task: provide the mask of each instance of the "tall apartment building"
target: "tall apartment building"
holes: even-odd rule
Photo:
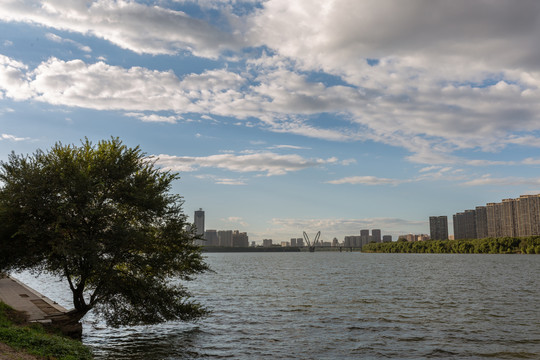
[[[273,243],[272,245],[272,239],[263,239],[263,247],[272,247]]]
[[[540,194],[535,195],[522,195],[518,198],[514,199],[504,199],[499,203],[489,203],[484,206],[480,206],[473,210],[467,210],[462,213],[458,213],[454,215],[454,239],[496,237],[519,237],[536,235],[540,235]]]
[[[518,199],[516,199],[515,213],[516,215],[517,228],[518,236],[523,236],[540,235],[540,195],[523,195]]]
[[[368,243],[369,243],[369,230],[367,229],[362,229],[364,230],[360,230],[361,243],[360,246],[362,246]]]
[[[194,220],[195,232],[197,235],[204,236],[205,232],[205,214],[201,207],[200,209],[195,211],[194,214]],[[197,240],[194,244],[201,245],[205,245],[205,241],[201,240]]]
[[[344,246],[347,247],[361,247],[362,245],[362,237],[360,236],[345,236],[344,241]]]
[[[205,212],[204,212],[201,207],[200,209],[195,211],[194,214],[194,225],[196,229],[196,234],[199,235],[203,235],[205,231]]]
[[[487,219],[488,233],[488,237],[501,237],[503,236],[501,216],[502,212],[502,203],[487,203],[486,206]]]
[[[476,227],[476,214],[475,210],[464,210],[466,211],[453,215],[454,239],[472,239],[477,238]]]
[[[515,211],[515,199],[502,199],[502,229],[504,236],[512,236],[510,237],[516,236],[516,225],[517,225],[515,220],[516,216]]]
[[[210,246],[219,246],[219,240],[217,232],[217,230],[206,230],[205,233],[204,237],[206,241],[205,240],[205,245]]]
[[[249,240],[248,236],[246,232],[240,232],[236,230],[232,232],[232,246],[235,247],[248,247],[249,245]]]
[[[219,230],[218,232],[219,246],[228,247],[232,247],[233,243],[232,241],[232,237],[233,233],[232,230]]]
[[[487,211],[487,207],[485,206],[479,206],[475,208],[476,222],[476,236],[480,239],[488,237]]]
[[[448,223],[447,216],[429,216],[430,228],[430,238],[434,240],[448,240]]]
[[[382,241],[385,242],[392,242],[392,236],[390,235],[385,235],[382,237]]]
[[[372,232],[371,241],[376,241],[374,242],[380,243],[381,241],[381,230],[379,229],[372,229]]]
[[[361,245],[363,245],[369,243],[369,230],[363,229],[364,230],[360,230]]]

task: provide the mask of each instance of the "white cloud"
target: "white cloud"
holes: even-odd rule
[[[368,121],[364,124],[349,122],[351,116],[363,106],[360,93],[342,96],[357,99],[348,103],[340,102],[350,114],[335,113],[329,127],[319,127],[309,118],[319,111],[336,111],[332,92],[343,90],[338,87],[325,87],[320,84],[310,84],[303,76],[289,76],[290,72],[260,76],[259,81],[268,81],[254,86],[248,86],[250,79],[225,69],[211,70],[198,74],[190,74],[180,79],[171,71],[157,71],[138,67],[124,68],[103,63],[88,64],[80,60],[65,61],[52,58],[31,70],[23,63],[0,55],[0,96],[21,100],[30,98],[58,105],[82,107],[101,110],[123,110],[142,121],[165,122],[173,123],[183,118],[180,114],[189,112],[203,114],[201,118],[215,119],[205,114],[235,117],[240,119],[255,118],[260,119],[259,125],[268,130],[334,141],[357,141],[370,140],[404,147],[413,153],[406,158],[413,162],[428,164],[451,164],[460,163],[475,166],[498,165],[511,165],[511,162],[463,159],[452,155],[454,151],[473,146],[464,144],[472,136],[480,140],[486,149],[499,148],[511,143],[516,144],[534,145],[532,136],[504,135],[501,143],[497,142],[498,137],[479,133],[473,129],[457,138],[449,137],[444,139],[447,129],[439,129],[439,136],[423,136],[420,130],[411,129],[408,122],[390,124],[386,121]],[[301,101],[292,109],[287,97],[295,92],[309,100],[303,106]],[[148,112],[172,111],[179,115],[164,116]],[[312,100],[329,105],[317,105],[315,109],[310,108]],[[378,109],[374,119],[384,115],[384,110]],[[405,119],[411,114],[403,113],[400,119]],[[540,129],[540,121],[533,126]],[[494,133],[505,133],[500,129]]]
[[[150,6],[132,1],[118,0],[103,0],[97,1],[75,0],[69,1],[55,0],[39,1],[0,1],[0,20],[22,22],[41,25],[60,30],[65,30],[82,34],[95,36],[106,40],[122,48],[130,50],[140,54],[144,53],[153,54],[174,54],[182,50],[187,50],[198,56],[211,57],[217,57],[222,50],[239,48],[240,41],[231,34],[214,27],[205,21],[193,18],[182,12],[161,7],[157,5]]]
[[[65,39],[55,34],[51,33],[47,33],[45,36],[48,40],[59,43],[67,43],[73,45],[82,51],[89,53],[93,51],[92,50],[89,46],[83,45],[73,40],[69,39]]]
[[[439,156],[444,156],[455,149],[480,148],[487,151],[504,147],[506,136],[511,132],[538,129],[538,103],[540,76],[538,66],[540,55],[535,44],[540,31],[537,20],[540,9],[539,4],[529,2],[518,9],[509,1],[501,1],[491,5],[464,1],[449,2],[439,1],[410,1],[405,5],[399,1],[363,1],[352,4],[348,1],[296,1],[272,0],[264,3],[261,10],[250,21],[252,39],[275,50],[283,57],[292,59],[305,70],[326,71],[361,89],[354,98],[355,106],[346,105],[354,120],[378,134],[392,135],[393,142],[385,135],[377,140],[394,144],[396,139],[405,147],[415,153],[425,151],[406,144],[408,139],[421,136],[428,141],[427,152],[432,153],[437,144],[446,141],[449,146]],[[422,162],[431,163],[434,157],[428,158],[424,153]],[[516,42],[524,46],[515,51],[506,51],[516,47]],[[369,58],[377,60],[369,65]],[[283,60],[280,66],[288,66]],[[414,155],[409,159],[417,161]]]
[[[1,135],[0,133],[0,140],[4,140],[13,141],[17,142],[22,141],[30,140],[30,138],[22,137],[18,137],[13,135],[7,134],[2,133]]]
[[[293,2],[282,0],[265,1],[255,16],[249,19],[253,41],[266,45],[289,57],[298,59],[311,68],[323,68],[331,73],[341,67],[343,72],[354,74],[353,66],[366,67],[365,58],[380,59],[390,54],[402,57],[418,54],[448,60],[441,65],[452,62],[460,67],[441,67],[441,75],[463,73],[463,77],[470,80],[469,72],[477,65],[477,61],[466,64],[471,58],[504,65],[527,64],[535,65],[533,59],[539,55],[535,46],[539,28],[537,21],[540,5],[532,0],[516,7],[513,1],[498,1],[489,4],[458,0],[450,2],[442,1],[410,0],[405,4],[399,0],[368,0],[352,3],[346,0],[324,1],[301,0]],[[516,49],[511,52],[503,50],[509,48]]]
[[[461,169],[455,169],[451,167],[432,166],[422,169],[419,173],[421,174],[415,178],[415,181],[432,181],[436,180],[453,181],[461,181],[467,178],[462,174],[463,170]]]
[[[182,116],[162,116],[155,114],[133,113],[134,112],[130,113],[125,113],[124,115],[129,117],[133,117],[138,119],[144,122],[160,122],[169,123],[173,124],[179,122],[177,121],[182,120]]]
[[[215,184],[224,185],[242,186],[247,184],[246,180],[241,178],[233,179],[235,178],[223,178],[213,175],[206,174],[204,175],[197,175],[195,176],[196,178],[205,180],[208,179],[214,182]]]
[[[225,185],[242,186],[247,184],[245,180],[238,179],[224,178],[216,178],[215,182],[216,184]]]
[[[526,165],[540,165],[540,159],[536,158],[525,158],[522,163]]]
[[[468,186],[486,186],[490,185],[497,186],[536,186],[540,185],[540,178],[524,178],[516,177],[496,178],[492,178],[491,175],[484,175],[482,177],[465,182],[461,185]]]
[[[348,184],[377,185],[397,185],[408,181],[406,180],[393,179],[385,178],[381,178],[373,176],[353,176],[351,177],[347,177],[340,179],[328,181],[327,183],[334,184]]]
[[[357,160],[355,159],[346,159],[342,161],[341,160],[341,164],[345,166],[346,166],[357,163]]]
[[[226,224],[229,225],[237,226],[246,227],[248,226],[247,222],[241,217],[230,216],[230,217],[220,219],[221,222]]]
[[[18,61],[12,59],[0,54],[0,98],[5,96],[17,100],[24,100],[30,98],[32,94],[25,72],[27,69],[26,65]]]
[[[337,159],[333,158],[325,159],[319,158],[311,159],[307,159],[295,154],[288,155],[284,155],[268,152],[263,152],[247,155],[221,154],[202,157],[175,156],[162,154],[157,156],[157,164],[168,170],[183,172],[195,171],[200,168],[217,168],[237,172],[249,172],[266,173],[267,176],[282,175],[291,172],[319,166],[326,164],[336,163]]]
[[[529,133],[540,131],[540,51],[536,45],[540,32],[540,3],[528,2],[515,6],[511,1],[501,0],[489,5],[465,0],[445,1],[410,0],[406,6],[399,0],[368,0],[352,4],[348,1],[268,0],[239,15],[236,1],[219,2],[208,0],[197,5],[215,10],[223,25],[221,29],[181,12],[162,7],[164,3],[154,6],[120,0],[72,1],[49,0],[23,2],[5,1],[0,4],[0,19],[37,24],[106,39],[119,46],[139,53],[172,54],[188,50],[199,56],[218,57],[223,51],[257,44],[269,50],[259,57],[247,59],[245,70],[216,69],[179,78],[173,73],[135,67],[127,69],[102,63],[88,65],[79,60],[67,61],[52,59],[33,70],[0,64],[0,96],[21,100],[31,98],[59,105],[141,112],[170,111],[180,114],[197,113],[210,118],[217,116],[234,117],[241,126],[262,126],[266,130],[340,142],[369,140],[402,147],[410,152],[406,160],[431,165],[457,163],[462,160],[452,154],[464,150],[500,151],[509,145],[540,147],[540,140]],[[310,77],[314,72],[335,77],[337,85],[327,85]],[[69,41],[51,33],[49,37],[55,41]],[[485,161],[475,160],[469,165],[491,165]]]
[[[468,160],[463,162],[467,164],[467,165],[476,166],[481,166],[500,165],[513,165],[517,164],[513,161],[500,161],[484,160],[480,160],[476,159],[478,160]]]
[[[189,101],[179,88],[180,80],[171,72],[160,72],[138,67],[126,69],[116,66],[110,66],[102,62],[89,65],[80,60],[64,61],[52,58],[37,67],[30,75],[32,79],[29,85],[34,92],[34,97],[38,100],[57,105],[74,106],[102,110],[123,110],[148,111],[173,110],[189,103]]]
[[[419,173],[428,172],[433,170],[437,170],[441,168],[441,166],[434,166],[436,165],[432,166],[425,167],[419,170]]]
[[[511,135],[505,142],[505,143],[510,144],[514,144],[523,146],[536,147],[540,147],[540,138],[531,135],[521,136]]]
[[[11,113],[15,112],[15,110],[11,108],[3,108],[1,109],[0,110],[0,115],[6,114],[7,113]]]
[[[292,145],[275,145],[267,148],[270,149],[286,149],[303,150],[308,150],[312,148],[307,147]]]

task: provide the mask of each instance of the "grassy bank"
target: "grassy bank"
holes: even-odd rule
[[[540,236],[522,237],[523,238],[513,237],[474,239],[456,240],[433,240],[414,242],[401,241],[386,243],[371,243],[366,245],[362,248],[362,252],[394,253],[464,253],[487,254],[540,254]]]
[[[39,359],[70,360],[89,360],[93,358],[89,349],[79,341],[53,334],[48,333],[42,325],[38,324],[27,324],[25,316],[21,313],[16,311],[4,303],[0,302],[0,342],[22,353],[30,354],[35,356]],[[22,354],[20,358],[24,358]]]

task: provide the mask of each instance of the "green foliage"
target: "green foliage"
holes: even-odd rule
[[[15,349],[23,350],[30,354],[42,357],[47,359],[70,360],[90,360],[93,358],[90,350],[78,341],[56,335],[48,334],[41,325],[37,324],[30,326],[20,326],[21,321],[18,313],[4,303],[0,302],[0,342],[4,343]]]
[[[187,218],[182,211],[182,198],[168,192],[178,175],[158,170],[153,160],[145,156],[138,147],[129,148],[116,138],[93,145],[86,139],[81,146],[56,144],[49,152],[38,151],[31,156],[10,155],[8,161],[0,163],[0,180],[4,183],[0,193],[0,270],[27,269],[48,272],[66,279],[72,291],[75,310],[70,314],[76,322],[91,309],[95,309],[111,325],[153,324],[171,320],[190,320],[205,315],[205,310],[190,300],[189,294],[180,282],[208,269],[201,255],[200,248],[194,244],[195,235],[187,230]]]
[[[410,242],[402,241],[387,243],[366,244],[362,249],[363,252],[396,253],[465,253],[488,254],[540,254],[540,236],[518,238],[514,237],[475,239],[455,240],[431,240],[419,242]]]

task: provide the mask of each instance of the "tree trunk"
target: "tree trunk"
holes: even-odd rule
[[[76,339],[81,340],[82,336],[82,325],[80,321],[90,309],[82,312],[75,309],[65,313],[55,315],[51,315],[47,317],[53,322],[49,325],[53,328],[59,330],[63,334],[72,338]]]

